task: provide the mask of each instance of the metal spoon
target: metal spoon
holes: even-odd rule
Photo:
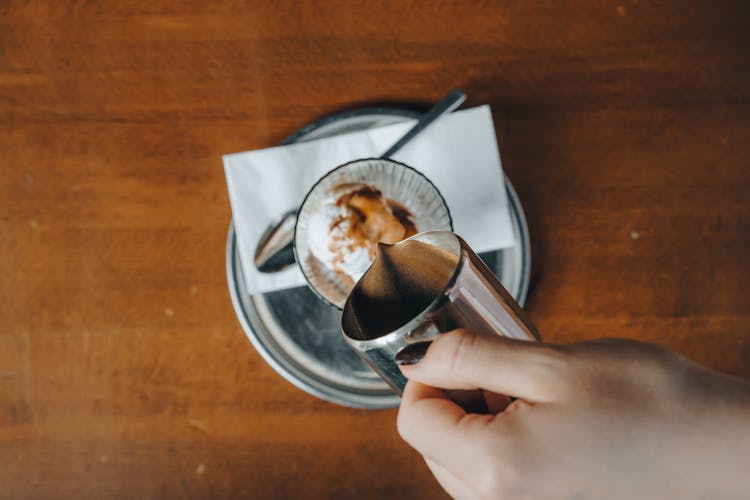
[[[286,213],[278,220],[270,225],[259,240],[254,257],[254,264],[259,271],[266,273],[272,273],[283,269],[295,263],[293,248],[294,231],[297,215],[297,208]],[[382,158],[389,158],[441,116],[450,112],[457,108],[466,98],[465,94],[456,88],[452,90],[417,121],[415,125],[402,137],[380,156]]]

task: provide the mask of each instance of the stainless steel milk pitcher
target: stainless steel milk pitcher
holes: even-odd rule
[[[449,231],[431,231],[418,234],[394,245],[379,245],[378,254],[372,265],[354,287],[344,307],[342,319],[342,328],[346,342],[401,396],[406,382],[395,361],[396,354],[410,344],[434,340],[436,336],[458,328],[465,328],[484,333],[531,341],[540,339],[537,331],[522,309],[495,276],[463,239]]]

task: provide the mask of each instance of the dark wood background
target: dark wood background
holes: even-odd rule
[[[356,411],[317,400],[282,380],[253,349],[234,315],[225,280],[225,241],[230,213],[220,155],[274,145],[301,126],[330,112],[383,101],[427,105],[458,85],[469,94],[468,105],[492,104],[504,165],[526,208],[534,246],[534,279],[527,309],[547,341],[568,342],[603,336],[631,337],[664,344],[716,369],[750,379],[750,3],[742,1],[591,1],[267,2],[0,1],[0,498],[340,498],[436,497],[441,491],[419,458],[396,434],[395,411]]]

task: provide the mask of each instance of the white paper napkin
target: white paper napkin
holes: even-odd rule
[[[226,155],[223,159],[239,252],[248,292],[252,294],[306,285],[306,281],[298,267],[294,266],[273,274],[260,273],[254,266],[253,259],[258,240],[270,223],[291,209],[298,207],[310,187],[324,174],[339,165],[360,158],[377,157],[414,125],[415,119],[400,123],[308,142]],[[433,182],[445,199],[452,216],[455,231],[478,253],[513,246],[514,241],[502,169],[490,108],[486,105],[452,113],[439,119],[392,157],[417,169]]]

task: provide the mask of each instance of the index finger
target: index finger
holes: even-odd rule
[[[474,389],[479,388],[535,402],[548,402],[556,397],[567,372],[568,359],[562,350],[547,344],[518,340],[466,330],[456,330],[438,336],[428,348],[422,360],[416,364],[401,367],[403,374],[410,380],[415,380],[427,385],[449,389]]]

